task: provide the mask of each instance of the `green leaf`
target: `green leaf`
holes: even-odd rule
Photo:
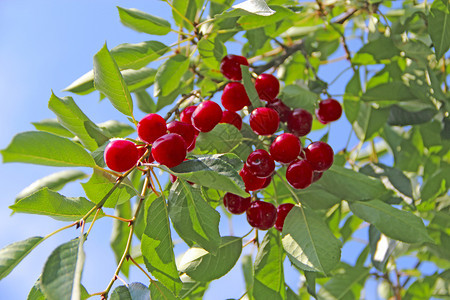
[[[93,151],[110,139],[104,135],[100,128],[85,115],[75,102],[72,97],[59,98],[52,92],[48,105],[49,109],[55,113],[59,122],[66,128],[73,133],[88,150]],[[93,131],[97,134],[94,136],[89,132]]]
[[[174,0],[173,3],[172,15],[174,20],[177,25],[185,28],[189,31],[193,30],[192,24],[195,20],[198,8],[197,5],[196,0]],[[188,19],[190,22],[185,21],[185,18]],[[180,15],[180,14],[185,17],[184,19]]]
[[[246,290],[250,291],[253,285],[254,280],[253,273],[253,263],[252,256],[249,254],[242,256],[241,262],[244,279],[246,288]],[[250,299],[250,300],[253,299],[251,294],[249,295]]]
[[[396,209],[389,205],[379,200],[370,200],[372,201],[356,202],[350,202],[349,205],[351,210],[355,215],[373,225],[382,233],[391,238],[408,243],[416,243],[429,242],[433,243],[433,240],[429,236],[425,227],[421,219],[410,212]]]
[[[428,108],[418,111],[409,111],[397,105],[393,105],[390,109],[388,118],[387,123],[392,126],[398,126],[415,125],[425,123],[429,121],[439,112],[432,108]]]
[[[65,170],[59,172],[53,173],[38,180],[34,182],[30,185],[21,191],[16,197],[16,203],[20,199],[24,198],[40,190],[45,187],[54,191],[57,191],[63,188],[67,183],[80,179],[86,178],[88,176],[84,172],[77,170]]]
[[[370,268],[358,267],[346,267],[345,272],[337,274],[325,283],[319,291],[317,295],[317,300],[332,299],[360,299],[360,293],[355,294],[353,290],[355,286],[359,286],[359,291],[364,285],[364,281],[369,275]]]
[[[117,219],[113,219],[113,223],[111,236],[110,243],[111,249],[113,250],[115,258],[117,263],[119,263],[125,250],[129,236],[130,228],[127,223]],[[126,219],[131,219],[132,215],[130,200],[120,205],[117,205],[115,212],[116,216]],[[121,268],[121,272],[127,277],[129,277],[129,273],[130,261],[125,259]]]
[[[203,151],[207,151],[209,153],[226,153],[238,145],[242,140],[242,135],[240,131],[234,126],[229,124],[217,124],[214,129],[208,132],[201,132],[198,136],[196,142],[196,146]]]
[[[385,109],[375,109],[371,104],[367,103],[360,103],[359,111],[356,120],[353,124],[354,131],[357,136],[362,142],[368,140],[385,125],[389,115],[389,110]]]
[[[115,108],[122,113],[128,116],[133,116],[133,104],[131,96],[127,86],[117,65],[107,47],[106,42],[101,50],[94,55],[94,87],[107,97]]]
[[[115,288],[111,295],[111,300],[132,300],[128,287],[127,287],[123,285]]]
[[[28,295],[27,300],[46,300],[46,299],[42,291],[41,284],[41,278],[39,278],[35,283]],[[81,295],[80,299],[83,300],[88,299],[90,296],[86,289],[82,284],[80,287]]]
[[[200,55],[203,60],[203,63],[207,66],[212,69],[219,69],[221,60],[226,54],[226,48],[223,43],[219,38],[209,38],[207,39],[201,39],[198,43],[198,50]]]
[[[95,203],[99,203],[109,192],[113,187],[116,182],[116,178],[110,174],[104,171],[95,169],[89,181],[81,184],[88,198]],[[105,207],[114,207],[118,204],[121,204],[127,201],[133,197],[137,195],[137,194],[131,183],[128,179],[125,179],[108,198],[103,205]]]
[[[215,256],[206,250],[197,246],[190,248],[183,256],[180,263],[179,271],[184,272],[196,281],[207,282],[217,279],[223,276],[231,270],[238,260],[242,250],[242,242],[241,238],[229,236],[224,236],[222,240],[217,252]]]
[[[150,291],[150,299],[153,300],[174,300],[181,299],[175,296],[174,296],[172,292],[165,286],[162,283],[157,281],[152,281],[154,282],[151,282],[149,287]]]
[[[131,9],[126,9],[121,7],[117,7],[118,9],[120,18],[122,23],[126,26],[139,32],[142,32],[153,35],[165,35],[171,31],[171,27],[169,22],[161,18],[154,16],[133,8]]]
[[[45,132],[38,132],[30,131],[17,134],[7,148],[1,151],[4,163],[9,162],[18,162],[45,165],[49,166],[68,167],[78,166],[95,167],[95,162],[88,152],[79,145],[65,138],[61,137]]]
[[[115,289],[111,295],[111,300],[149,300],[154,298],[150,298],[150,290],[143,284],[138,282],[134,282],[126,286],[119,286]]]
[[[291,262],[301,269],[306,271],[321,272],[327,274],[334,269],[340,260],[341,249],[341,243],[333,234],[328,227],[323,221],[320,216],[310,209],[305,207],[294,206],[288,214],[283,227],[282,238],[282,244]]]
[[[240,65],[241,69],[243,82],[244,87],[252,105],[254,109],[265,106],[264,105],[260,99],[255,87],[255,85],[252,80],[251,73],[250,75],[249,67],[244,65]]]
[[[177,180],[172,186],[168,200],[169,215],[171,219],[175,229],[182,239],[188,242],[195,242],[211,253],[216,254],[221,241],[218,227],[220,218],[219,213],[208,204],[203,198],[200,189],[194,188],[190,184],[183,180]]]
[[[151,62],[157,59],[171,49],[159,41],[146,41],[139,43],[134,44],[124,43],[112,48],[110,52],[120,69],[139,69],[146,66]]]
[[[175,258],[174,254],[167,208],[163,197],[157,198],[148,198],[149,203],[145,203],[148,208],[146,218],[146,227],[141,239],[141,250],[145,264],[150,273],[166,286],[167,286],[172,293],[178,294],[182,287],[175,262]]]
[[[280,235],[276,229],[272,228],[267,231],[267,232],[258,250],[255,260],[254,267],[254,271],[253,296],[257,299],[286,299],[285,290],[285,284],[283,266],[285,256],[281,241]]]
[[[142,68],[138,70],[130,69],[121,71],[121,72],[130,92],[133,92],[137,90],[141,90],[149,87],[154,83],[157,70],[150,68]]]
[[[390,60],[394,57],[400,54],[400,50],[396,48],[392,39],[381,35],[378,39],[371,41],[363,46],[356,54],[352,60],[352,64],[370,65],[379,63],[385,60]]]
[[[127,124],[122,123],[118,121],[112,120],[110,120],[105,122],[97,124],[102,130],[106,130],[112,137],[116,137],[123,138],[135,132],[135,128]]]
[[[288,20],[295,16],[295,13],[291,10],[282,6],[276,6],[272,6],[273,10],[269,8],[271,11],[275,10],[275,13],[268,15],[264,15],[256,14],[246,15],[239,18],[237,23],[245,30],[249,30],[270,25],[272,25],[281,21]]]
[[[360,98],[362,94],[361,83],[360,75],[358,70],[352,77],[348,82],[345,89],[345,93],[343,99],[343,106],[346,118],[352,124],[356,121],[360,107]]]
[[[394,82],[383,83],[370,88],[362,95],[361,100],[366,101],[374,101],[380,103],[387,101],[402,101],[421,100],[418,96],[413,93],[412,89],[403,83],[394,81]]]
[[[45,263],[42,275],[41,286],[43,292],[48,300],[67,300],[71,299],[77,262],[79,259],[79,239],[77,238],[61,245],[54,250]]]
[[[36,130],[43,131],[64,137],[73,138],[74,134],[72,133],[59,123],[57,119],[45,119],[43,120],[38,122],[34,122],[30,123],[35,127]]]
[[[54,219],[64,221],[77,221],[87,213],[91,209],[96,205],[83,197],[72,198],[64,196],[47,188],[43,188],[37,192],[20,200],[9,207],[9,208],[18,213],[23,213],[43,215],[47,215]],[[100,210],[99,217],[103,216],[103,212]],[[92,216],[88,219],[91,220]]]
[[[288,106],[292,108],[302,108],[310,112],[314,112],[315,105],[319,99],[318,95],[307,90],[297,85],[287,85],[282,91],[280,95],[280,99]]]
[[[234,9],[240,9],[252,14],[255,14],[261,16],[270,16],[276,13],[276,12],[269,7],[264,0],[247,0],[243,2],[233,6]]]
[[[437,0],[432,3],[428,16],[428,31],[430,35],[433,42],[436,53],[436,59],[439,60],[448,50],[450,46],[450,4],[448,0]]]
[[[188,70],[189,64],[189,58],[181,54],[177,54],[176,56],[171,57],[164,62],[158,69],[155,79],[154,90],[154,96],[166,96],[175,90],[180,85],[180,81],[185,72]]]
[[[63,91],[67,91],[80,95],[85,95],[95,91],[94,82],[94,74],[93,70],[90,70],[71,83],[70,85],[63,89]]]
[[[134,93],[135,94],[138,108],[145,113],[149,114],[150,113],[154,113],[156,110],[156,105],[153,100],[149,94],[146,90],[139,90]]]
[[[13,243],[7,246],[0,250],[0,280],[7,276],[33,249],[43,241],[43,237],[32,237],[25,240]]]
[[[369,230],[369,242],[371,257],[372,265],[381,272],[386,272],[386,265],[391,254],[395,248],[397,244],[395,241],[388,238],[384,235],[380,233],[380,232],[374,225],[370,225]]]
[[[161,166],[161,168],[175,175],[179,178],[196,183],[203,186],[224,191],[225,192],[230,192],[243,197],[248,197],[243,181],[237,171],[242,168],[242,162],[235,154],[216,154],[214,155],[196,156],[194,159],[190,159],[171,169]]]

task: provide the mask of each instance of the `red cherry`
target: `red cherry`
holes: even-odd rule
[[[188,146],[187,151],[190,152],[194,150],[196,145],[196,137],[195,137],[192,143]]]
[[[298,136],[304,136],[308,134],[311,130],[312,124],[312,114],[307,111],[303,109],[297,108],[292,113],[288,118],[287,124],[289,131]]]
[[[227,192],[229,193],[226,193],[223,199],[224,206],[227,208],[230,213],[235,214],[241,214],[245,212],[250,206],[251,201],[251,197],[244,198],[234,194]]]
[[[168,132],[172,133],[176,133],[183,137],[186,143],[189,147],[192,143],[195,137],[195,128],[190,124],[178,121],[173,121],[167,124],[167,128]]]
[[[222,118],[222,110],[218,104],[212,101],[205,101],[199,104],[191,116],[192,124],[195,128],[201,132],[209,132],[219,123]]]
[[[270,177],[265,178],[265,181],[262,187],[261,188],[261,189],[265,189],[271,182],[272,178],[272,176],[268,176]]]
[[[326,99],[319,102],[319,107],[320,108],[316,109],[316,114],[317,118],[321,123],[326,124],[337,120],[341,117],[342,113],[342,106],[337,100],[329,98],[330,99]]]
[[[166,122],[162,117],[157,114],[149,114],[142,119],[141,119],[137,126],[137,132],[140,139],[146,142],[151,144],[158,138],[167,133],[167,129]]]
[[[323,173],[324,172],[320,172],[314,171],[313,174],[313,179],[312,181],[313,183],[317,181],[322,177]]]
[[[264,178],[259,178],[251,174],[248,170],[245,165],[244,165],[243,169],[239,172],[239,174],[242,178],[244,182],[246,190],[249,191],[255,191],[261,189],[265,183],[266,179]]]
[[[319,141],[311,143],[305,150],[306,159],[311,165],[314,169],[316,171],[322,172],[330,168],[333,163],[334,155],[333,149],[328,144],[324,142]]]
[[[257,78],[255,82],[255,87],[258,93],[260,99],[270,102],[271,102],[275,99],[279,92],[280,86],[278,79],[274,76],[270,74],[262,74],[257,77]]]
[[[122,139],[115,139],[110,142],[105,149],[104,154],[104,159],[107,166],[112,170],[118,172],[124,172],[130,169],[135,166],[139,159],[139,151],[134,143],[130,141]]]
[[[303,189],[307,187],[312,183],[313,175],[313,168],[308,161],[304,160],[298,160],[300,161],[295,161],[291,163],[288,167],[286,171],[286,179],[294,188],[299,189]]]
[[[249,122],[251,127],[254,132],[260,135],[270,135],[274,134],[277,130],[279,125],[279,117],[278,113],[274,110],[270,108],[263,107],[259,107],[252,111]]]
[[[270,102],[266,104],[266,107],[274,109],[279,115],[281,123],[282,122],[287,122],[287,121],[289,117],[292,113],[291,109],[287,106],[280,100],[276,98],[273,102]]]
[[[278,231],[282,232],[283,227],[285,219],[290,210],[294,207],[294,204],[290,203],[284,203],[280,205],[279,205],[277,209],[277,218],[274,226]]]
[[[258,200],[252,202],[246,212],[248,222],[251,226],[261,230],[266,230],[272,227],[275,223],[277,216],[277,210],[275,206],[271,203]]]
[[[186,156],[187,152],[187,147],[185,142],[183,138],[179,134],[173,133],[169,133],[159,138],[153,143],[152,148],[152,155],[157,162],[170,168],[174,167],[178,165],[183,162]]]
[[[265,150],[261,149],[257,149],[251,153],[248,157],[246,161],[246,167],[249,172],[253,175],[257,177],[264,178],[271,176],[275,168],[275,164],[273,159],[269,153]]]
[[[242,126],[242,119],[240,115],[233,111],[223,111],[222,116],[220,123],[225,123],[230,124],[234,126],[239,130],[241,130]]]
[[[234,55],[229,55],[225,56],[222,60],[220,66],[220,70],[223,75],[227,78],[231,80],[241,80],[242,78],[242,74],[241,70],[240,65],[244,65],[248,66],[249,64],[246,58],[242,56]]]
[[[195,110],[198,107],[194,105],[191,106],[187,106],[180,114],[180,121],[185,123],[192,124],[192,122],[191,118],[192,114]]]
[[[225,87],[223,93],[221,97],[221,102],[224,108],[231,111],[238,111],[251,104],[250,100],[246,92],[244,87],[241,83],[237,82],[229,82]]]
[[[301,151],[301,142],[298,137],[292,134],[288,133],[283,133],[276,138],[273,142],[270,147],[270,153],[273,159],[279,162],[284,163],[289,163],[295,160],[299,155]]]

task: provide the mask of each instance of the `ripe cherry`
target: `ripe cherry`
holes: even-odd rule
[[[303,189],[307,187],[312,183],[313,175],[313,168],[308,161],[304,160],[299,160],[291,163],[288,167],[286,171],[286,179],[294,188],[299,189]]]
[[[192,124],[192,122],[191,118],[192,114],[195,110],[198,107],[194,105],[191,106],[187,106],[180,114],[180,121],[185,123]]]
[[[280,121],[283,122],[287,122],[290,115],[292,114],[292,110],[287,106],[280,100],[276,98],[273,102],[271,102],[267,103],[266,107],[274,109],[279,115]]]
[[[285,219],[287,215],[294,206],[294,204],[290,203],[284,203],[280,205],[279,205],[277,209],[277,218],[274,226],[278,231],[282,232],[283,227]]]
[[[243,169],[239,172],[239,174],[243,180],[245,185],[246,191],[254,191],[258,190],[262,188],[266,181],[266,179],[264,178],[260,178],[255,176],[250,173],[245,165],[244,165]]]
[[[252,202],[246,212],[248,222],[251,226],[261,230],[266,230],[272,227],[275,223],[277,216],[277,210],[275,206],[271,203],[258,200]]]
[[[251,153],[248,157],[246,161],[246,169],[253,175],[257,177],[264,178],[271,176],[275,168],[275,164],[273,159],[269,153],[265,150],[261,149],[257,149]]]
[[[262,187],[261,188],[261,189],[265,189],[271,182],[272,178],[272,176],[268,176],[270,177],[265,178],[265,181]]]
[[[157,114],[149,114],[139,121],[137,128],[137,132],[140,139],[146,142],[151,144],[158,138],[167,133],[167,129],[166,122],[162,117]]]
[[[168,132],[172,133],[176,133],[183,137],[186,143],[186,145],[190,146],[194,140],[195,138],[195,128],[190,124],[178,121],[173,121],[167,124],[167,128]]]
[[[316,171],[322,172],[330,168],[333,163],[334,155],[333,149],[328,144],[324,142],[319,141],[311,143],[305,150],[306,159],[311,165],[314,169]]]
[[[255,87],[258,93],[260,99],[270,102],[274,101],[279,92],[280,86],[278,79],[274,76],[270,74],[262,74],[257,77],[257,78],[255,82]]]
[[[249,122],[251,127],[254,132],[260,135],[270,135],[274,134],[277,130],[279,125],[279,117],[278,113],[274,110],[270,108],[263,107],[259,107],[252,111]]]
[[[337,100],[329,98],[330,99],[326,99],[319,102],[319,108],[315,110],[317,118],[321,123],[326,124],[337,120],[341,117],[342,113],[342,106]]]
[[[292,113],[288,118],[287,125],[290,132],[298,136],[304,136],[308,134],[311,130],[312,126],[312,114],[307,111],[303,109],[297,108]]]
[[[196,141],[197,137],[195,137],[192,143],[190,143],[192,144],[188,146],[187,151],[190,152],[195,149],[196,143]]]
[[[157,162],[170,168],[174,167],[178,165],[183,162],[186,156],[187,152],[187,147],[185,142],[183,138],[179,134],[173,133],[169,133],[159,138],[153,143],[152,148],[152,155]]]
[[[226,193],[223,199],[224,206],[227,208],[230,213],[235,214],[241,214],[245,212],[250,206],[251,202],[251,197],[244,198],[234,194],[227,192],[229,193]]]
[[[227,78],[231,80],[241,80],[242,78],[242,74],[241,70],[240,65],[244,65],[248,66],[249,64],[246,58],[242,56],[234,55],[231,54],[226,56],[222,59],[220,66],[220,70],[223,75]]]
[[[241,130],[242,126],[242,119],[240,115],[233,111],[223,111],[222,118],[220,122],[221,123],[225,123],[230,124],[234,126],[239,130]]]
[[[225,87],[223,93],[221,97],[221,102],[224,108],[231,111],[238,111],[251,104],[250,100],[246,92],[244,87],[241,83],[237,82],[229,82]]]
[[[195,128],[201,132],[209,132],[219,123],[222,118],[222,110],[218,104],[212,101],[205,101],[199,104],[192,114],[191,118],[192,124]]]
[[[283,133],[276,138],[273,142],[270,147],[270,153],[273,159],[279,162],[284,163],[289,163],[295,160],[299,155],[301,151],[301,142],[298,137],[290,133]]]
[[[314,171],[313,174],[313,179],[312,181],[313,183],[317,181],[322,177],[323,173],[324,172],[320,172]]]
[[[123,172],[128,170],[135,166],[139,159],[139,151],[134,143],[130,141],[122,139],[114,139],[109,143],[105,149],[104,154],[104,159],[107,166],[112,170],[118,172]]]

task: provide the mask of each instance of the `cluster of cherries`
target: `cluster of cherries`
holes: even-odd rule
[[[242,83],[241,65],[249,65],[247,60],[244,56],[228,55],[223,58],[220,67],[222,74],[231,81],[224,88],[221,100],[224,111],[214,101],[204,101],[199,104],[186,107],[180,114],[180,121],[167,122],[157,114],[149,114],[139,121],[136,129],[141,142],[137,144],[125,139],[113,139],[105,149],[104,158],[109,169],[119,172],[124,172],[135,166],[149,148],[150,150],[142,162],[149,163],[155,161],[170,168],[175,167],[185,160],[187,152],[194,149],[198,132],[210,132],[218,123],[228,123],[241,130],[243,118],[236,112],[252,104]],[[286,178],[290,185],[297,189],[303,189],[321,177],[323,172],[332,165],[334,152],[331,147],[323,142],[314,142],[304,149],[299,138],[306,135],[311,131],[313,116],[306,110],[299,108],[292,110],[277,98],[280,88],[279,80],[271,74],[260,74],[255,81],[255,87],[260,99],[267,102],[266,106],[254,109],[250,114],[249,125],[256,134],[264,136],[271,136],[278,130],[280,122],[286,123],[289,133],[283,133],[274,139],[268,152],[263,149],[257,149],[249,155],[243,168],[239,173],[243,180],[247,192],[260,190],[268,186],[275,169],[275,161],[287,165]],[[286,216],[293,204],[283,204],[276,208],[273,204],[258,200],[252,202],[250,197],[246,199],[228,192],[224,198],[224,204],[230,212],[236,214],[247,213],[247,220],[251,226],[264,230],[274,226],[281,231]],[[341,105],[334,99],[321,100],[316,111],[316,118],[324,124],[337,120],[341,116],[342,110]]]

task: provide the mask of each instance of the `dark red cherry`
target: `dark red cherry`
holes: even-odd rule
[[[157,162],[170,168],[174,167],[178,165],[183,162],[186,156],[187,152],[187,147],[185,141],[179,134],[173,133],[169,133],[159,138],[153,143],[152,148],[152,156]]]
[[[242,78],[242,74],[241,70],[240,65],[244,65],[248,66],[249,64],[246,58],[242,56],[234,55],[231,54],[226,56],[222,59],[220,66],[220,70],[223,75],[227,78],[231,80],[241,80]]]
[[[250,100],[246,92],[244,87],[241,83],[237,82],[229,82],[225,87],[223,93],[221,97],[221,102],[224,108],[231,111],[238,111],[251,104]]]
[[[191,118],[192,124],[195,128],[201,132],[209,132],[219,123],[222,118],[222,110],[218,104],[212,101],[205,101],[200,103],[192,114]]]
[[[319,172],[315,171],[313,173],[313,179],[312,181],[313,183],[317,181],[323,176],[323,172]]]
[[[251,153],[248,157],[246,161],[246,167],[249,172],[253,175],[257,177],[264,178],[271,176],[275,168],[275,164],[273,159],[269,153],[265,150],[261,149],[257,149]]]
[[[265,189],[271,182],[272,178],[272,176],[268,176],[270,177],[265,178],[265,181],[262,187],[261,188],[261,189]]]
[[[194,105],[191,106],[187,106],[180,114],[180,121],[185,123],[192,124],[192,122],[191,118],[192,114],[195,110],[198,107]]]
[[[226,193],[223,199],[224,206],[227,208],[230,213],[235,214],[241,214],[245,212],[250,206],[251,201],[251,197],[244,198],[234,194],[227,192],[229,193]]]
[[[299,155],[301,151],[301,142],[298,137],[290,133],[283,133],[276,138],[273,142],[270,147],[270,153],[273,159],[279,162],[284,163],[289,163],[295,160]]]
[[[330,168],[333,163],[334,155],[333,149],[328,144],[324,142],[319,141],[311,143],[305,150],[306,159],[311,165],[314,169],[316,171],[322,172]]]
[[[248,222],[251,226],[261,230],[266,230],[272,227],[275,223],[277,216],[277,210],[275,206],[271,203],[258,200],[252,202],[246,212]]]
[[[286,179],[294,188],[299,189],[303,189],[307,187],[312,183],[313,175],[313,168],[308,161],[304,160],[299,160],[291,163],[288,167],[286,171]]]
[[[187,151],[190,152],[194,150],[196,145],[196,141],[197,137],[195,137],[192,143],[190,143],[192,144],[188,146]]]
[[[311,130],[312,126],[312,114],[307,111],[303,109],[298,108],[293,110],[292,114],[288,117],[287,125],[290,132],[298,136],[304,136],[308,134]]]
[[[279,117],[278,113],[274,110],[270,108],[263,107],[259,107],[252,111],[249,122],[251,127],[254,132],[260,135],[271,135],[275,133],[278,129],[279,123]]]
[[[283,122],[287,122],[289,117],[292,113],[292,110],[287,106],[280,100],[278,99],[276,99],[272,102],[267,103],[266,107],[274,109],[279,115],[280,121]]]
[[[245,165],[244,165],[243,169],[239,172],[239,174],[243,180],[245,185],[246,191],[255,191],[261,189],[265,183],[265,178],[260,178],[253,175],[249,172]]]
[[[326,99],[319,102],[319,108],[315,110],[317,118],[321,123],[326,124],[337,120],[341,117],[342,113],[342,106],[337,100],[329,98],[330,99]]]
[[[141,140],[151,144],[158,138],[167,133],[167,129],[166,122],[162,117],[157,114],[149,114],[140,120],[137,126],[137,131],[138,135]]]
[[[192,143],[195,137],[195,128],[190,124],[183,122],[177,121],[173,121],[167,124],[167,128],[168,132],[172,133],[176,133],[183,137],[186,143],[189,147]]]
[[[262,74],[257,77],[257,78],[255,82],[255,87],[258,93],[260,99],[270,102],[274,101],[279,92],[280,86],[278,79],[274,76],[270,74]]]
[[[277,218],[274,226],[278,231],[282,232],[283,227],[285,219],[290,210],[294,207],[294,204],[290,203],[284,203],[280,205],[279,205],[277,209]]]
[[[222,118],[220,122],[221,123],[225,123],[230,124],[234,126],[239,130],[241,130],[242,126],[242,119],[240,115],[233,111],[223,111]]]
[[[136,165],[140,157],[139,155],[139,151],[134,143],[130,141],[122,139],[113,139],[106,147],[104,153],[104,159],[107,166],[112,170],[118,172],[123,172],[127,171]]]

